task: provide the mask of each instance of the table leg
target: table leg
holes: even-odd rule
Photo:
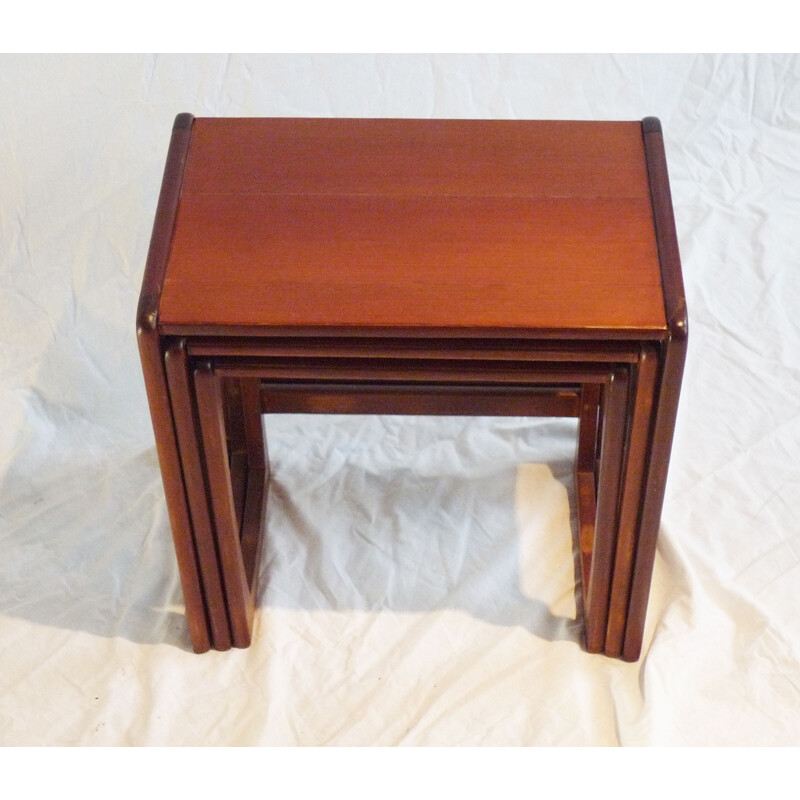
[[[221,378],[225,403],[225,425],[233,494],[247,581],[251,594],[255,597],[257,593],[256,582],[264,536],[263,525],[263,514],[268,493],[269,467],[262,422],[262,400],[261,381],[257,378],[228,378]]]
[[[179,199],[184,168],[188,152],[191,130],[191,115],[181,114],[176,119],[171,139],[137,311],[137,337],[164,489],[183,592],[190,637],[194,650],[199,653],[207,651],[211,645],[211,635],[205,609],[205,600],[201,584],[198,557],[195,549],[185,484],[173,416],[173,406],[165,374],[164,347],[158,324],[158,309],[172,237],[174,219]]]
[[[638,537],[634,554],[630,597],[622,656],[625,660],[634,661],[638,659],[641,651],[645,618],[661,517],[669,461],[678,406],[679,395],[686,353],[687,340],[684,332],[682,336],[671,338],[664,344],[660,359],[652,432],[646,455],[646,475]]]
[[[658,360],[657,350],[653,347],[642,348],[633,383],[631,404],[632,408],[629,423],[625,462],[621,492],[621,501],[605,649],[607,655],[617,657],[622,656],[630,593],[633,562],[643,500],[644,471],[650,439]]]
[[[139,348],[167,506],[183,592],[190,637],[194,651],[201,654],[211,648],[211,634],[205,608],[205,600],[200,578],[198,555],[195,548],[184,477],[173,415],[173,401],[168,388],[162,344],[154,325],[148,326],[141,325],[138,331]]]
[[[247,576],[233,491],[225,425],[225,407],[221,381],[209,363],[197,365],[194,371],[194,382],[207,482],[212,509],[233,644],[237,647],[246,647],[250,645],[254,613],[254,598]],[[243,518],[248,516],[245,502]]]
[[[268,494],[270,475],[268,452],[262,422],[261,399],[261,382],[257,379],[242,379],[240,382],[244,424],[245,445],[248,462],[248,475],[241,535],[241,544],[247,582],[254,600],[257,596],[259,569],[265,534],[264,527],[264,515]]]
[[[608,616],[610,593],[617,529],[620,485],[624,452],[629,386],[629,367],[615,367],[602,391],[602,425],[599,472],[597,482],[597,507],[588,591],[584,592],[584,608],[587,650],[592,653],[603,653]]]
[[[575,463],[575,481],[579,530],[578,541],[581,586],[584,596],[587,592],[590,579],[596,517],[596,467],[599,449],[599,414],[601,391],[601,383],[582,384],[580,395],[577,453]]]
[[[196,551],[198,555],[199,569],[204,591],[206,610],[211,631],[211,645],[218,650],[228,650],[231,646],[231,636],[214,532],[199,440],[199,429],[190,378],[185,342],[181,340],[169,347],[165,356],[166,371],[173,403],[173,411],[191,518]]]

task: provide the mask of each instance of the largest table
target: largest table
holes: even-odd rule
[[[197,652],[250,645],[269,471],[260,414],[272,412],[569,416],[579,418],[575,479],[579,526],[576,545],[587,650],[632,660],[639,658],[687,340],[686,310],[661,127],[654,117],[634,122],[360,119],[204,119],[181,113],[175,120],[137,316],[140,351],[193,646]]]

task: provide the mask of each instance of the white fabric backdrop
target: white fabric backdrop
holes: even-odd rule
[[[411,56],[0,57],[0,744],[509,745],[797,744],[800,740],[800,155],[800,58],[793,56]],[[135,309],[172,120],[182,110],[201,116],[381,116],[620,119],[657,115],[663,122],[689,307],[690,345],[642,660],[632,665],[588,655],[577,644],[569,527],[574,426],[568,421],[290,417],[265,420],[274,473],[255,642],[249,650],[194,655],[190,649],[134,333]]]

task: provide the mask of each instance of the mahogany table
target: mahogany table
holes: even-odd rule
[[[687,340],[686,310],[661,129],[655,117],[638,122],[315,119],[201,119],[182,113],[175,121],[136,320],[141,356],[193,646],[197,652],[250,645],[269,471],[260,414],[287,412],[563,416],[579,418],[575,477],[579,524],[577,544],[586,650],[635,661],[639,656]]]

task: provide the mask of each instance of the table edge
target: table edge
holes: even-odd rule
[[[662,289],[667,327],[672,338],[685,340],[688,336],[688,318],[674,213],[671,195],[661,121],[655,117],[647,117],[642,120],[642,133],[651,199],[655,236],[662,281]]]
[[[248,335],[262,337],[293,335],[308,336],[365,336],[392,337],[396,336],[458,338],[588,339],[663,340],[667,334],[670,338],[687,339],[688,323],[685,295],[661,124],[657,117],[644,117],[641,125],[665,311],[666,324],[665,328],[531,329],[503,328],[497,329],[479,328],[469,329],[397,327],[289,326],[222,326],[203,324],[159,324],[158,317],[193,125],[196,117],[189,113],[179,113],[174,121],[149,249],[143,276],[136,317],[138,335],[222,336],[226,337]]]
[[[149,248],[142,281],[136,316],[137,332],[139,336],[156,333],[160,304],[174,231],[194,117],[188,113],[181,113],[176,116],[173,126]]]
[[[256,337],[260,338],[285,337],[315,338],[326,337],[358,338],[362,339],[379,338],[450,339],[513,339],[534,341],[541,340],[581,340],[590,341],[619,340],[636,342],[646,340],[661,341],[667,338],[670,332],[667,327],[629,328],[558,328],[472,327],[466,328],[419,326],[340,326],[319,325],[293,326],[194,324],[182,324],[163,323],[158,325],[158,332],[163,336],[210,337]]]

